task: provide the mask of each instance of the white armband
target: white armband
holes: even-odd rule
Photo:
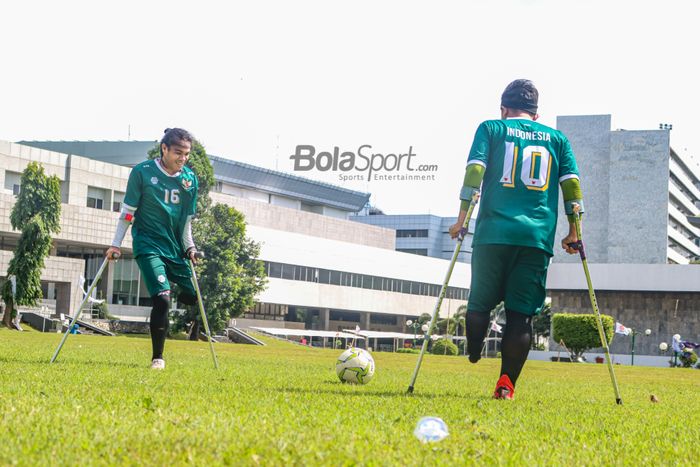
[[[114,237],[112,241],[111,246],[118,248],[120,248],[127,231],[129,227],[133,221],[135,209],[124,206],[123,207],[118,220]]]

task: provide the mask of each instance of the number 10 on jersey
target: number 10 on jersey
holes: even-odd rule
[[[527,189],[540,191],[544,191],[548,188],[552,157],[548,149],[542,146],[526,146],[522,151],[522,161],[520,173],[520,179]],[[500,182],[504,187],[514,188],[516,182],[515,175],[520,148],[513,142],[505,142],[505,148],[503,166],[503,173]]]

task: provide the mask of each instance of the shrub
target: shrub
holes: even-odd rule
[[[581,357],[586,350],[593,348],[597,348],[602,346],[598,332],[596,315],[592,314],[581,314],[559,313],[552,316],[553,337],[554,341],[558,343],[563,340],[565,345],[572,354],[572,360]],[[608,343],[612,341],[613,336],[614,322],[613,317],[606,315],[601,315],[603,326]]]
[[[432,350],[431,352],[436,355],[458,355],[458,349],[456,345],[450,341],[443,338],[444,339],[439,339],[433,343]]]
[[[400,348],[396,350],[396,353],[401,353],[416,354],[420,352],[420,350],[419,349],[409,348]]]
[[[698,360],[698,356],[691,350],[689,351],[685,351],[679,354],[679,358],[680,366],[686,368],[690,368],[697,364]]]

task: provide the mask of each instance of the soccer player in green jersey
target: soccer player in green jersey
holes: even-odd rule
[[[506,323],[501,342],[502,366],[493,397],[499,399],[513,399],[515,385],[529,353],[532,331],[531,318],[542,310],[545,298],[547,269],[552,256],[558,209],[558,184],[562,188],[565,210],[569,220],[569,234],[560,242],[569,255],[577,252],[567,245],[578,240],[573,219],[573,206],[577,203],[584,212],[577,165],[569,141],[561,132],[537,122],[538,91],[530,80],[518,79],[507,86],[501,97],[501,119],[484,121],[479,125],[469,154],[464,182],[460,195],[461,202],[458,222],[449,229],[453,239],[457,236],[466,216],[468,204],[475,190],[481,190],[481,202],[474,232],[471,270],[472,274],[466,324],[469,360],[474,364],[479,360],[488,329],[491,310],[503,300],[505,306]]]
[[[198,183],[196,175],[186,164],[192,147],[193,138],[186,130],[175,128],[166,130],[160,144],[160,158],[146,161],[136,165],[130,173],[123,205],[112,245],[105,253],[109,259],[120,256],[120,247],[128,228],[132,223],[133,253],[151,297],[153,306],[150,319],[150,328],[153,350],[151,368],[164,369],[163,350],[169,324],[168,315],[172,281],[181,288],[178,300],[187,305],[194,305],[197,301],[187,260],[195,261],[196,248],[192,237],[191,222],[196,210]]]

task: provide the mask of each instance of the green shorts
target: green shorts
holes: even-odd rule
[[[186,293],[192,296],[196,296],[196,292],[191,281],[191,272],[187,263],[183,259],[181,262],[172,260],[156,255],[140,255],[135,258],[140,270],[150,296],[158,295],[163,292],[171,290],[170,282],[173,282],[179,286],[182,293]]]
[[[468,305],[468,312],[489,312],[503,300],[506,309],[530,316],[540,313],[546,296],[546,278],[551,255],[539,248],[497,244],[484,244],[473,247],[471,267],[471,284]]]

